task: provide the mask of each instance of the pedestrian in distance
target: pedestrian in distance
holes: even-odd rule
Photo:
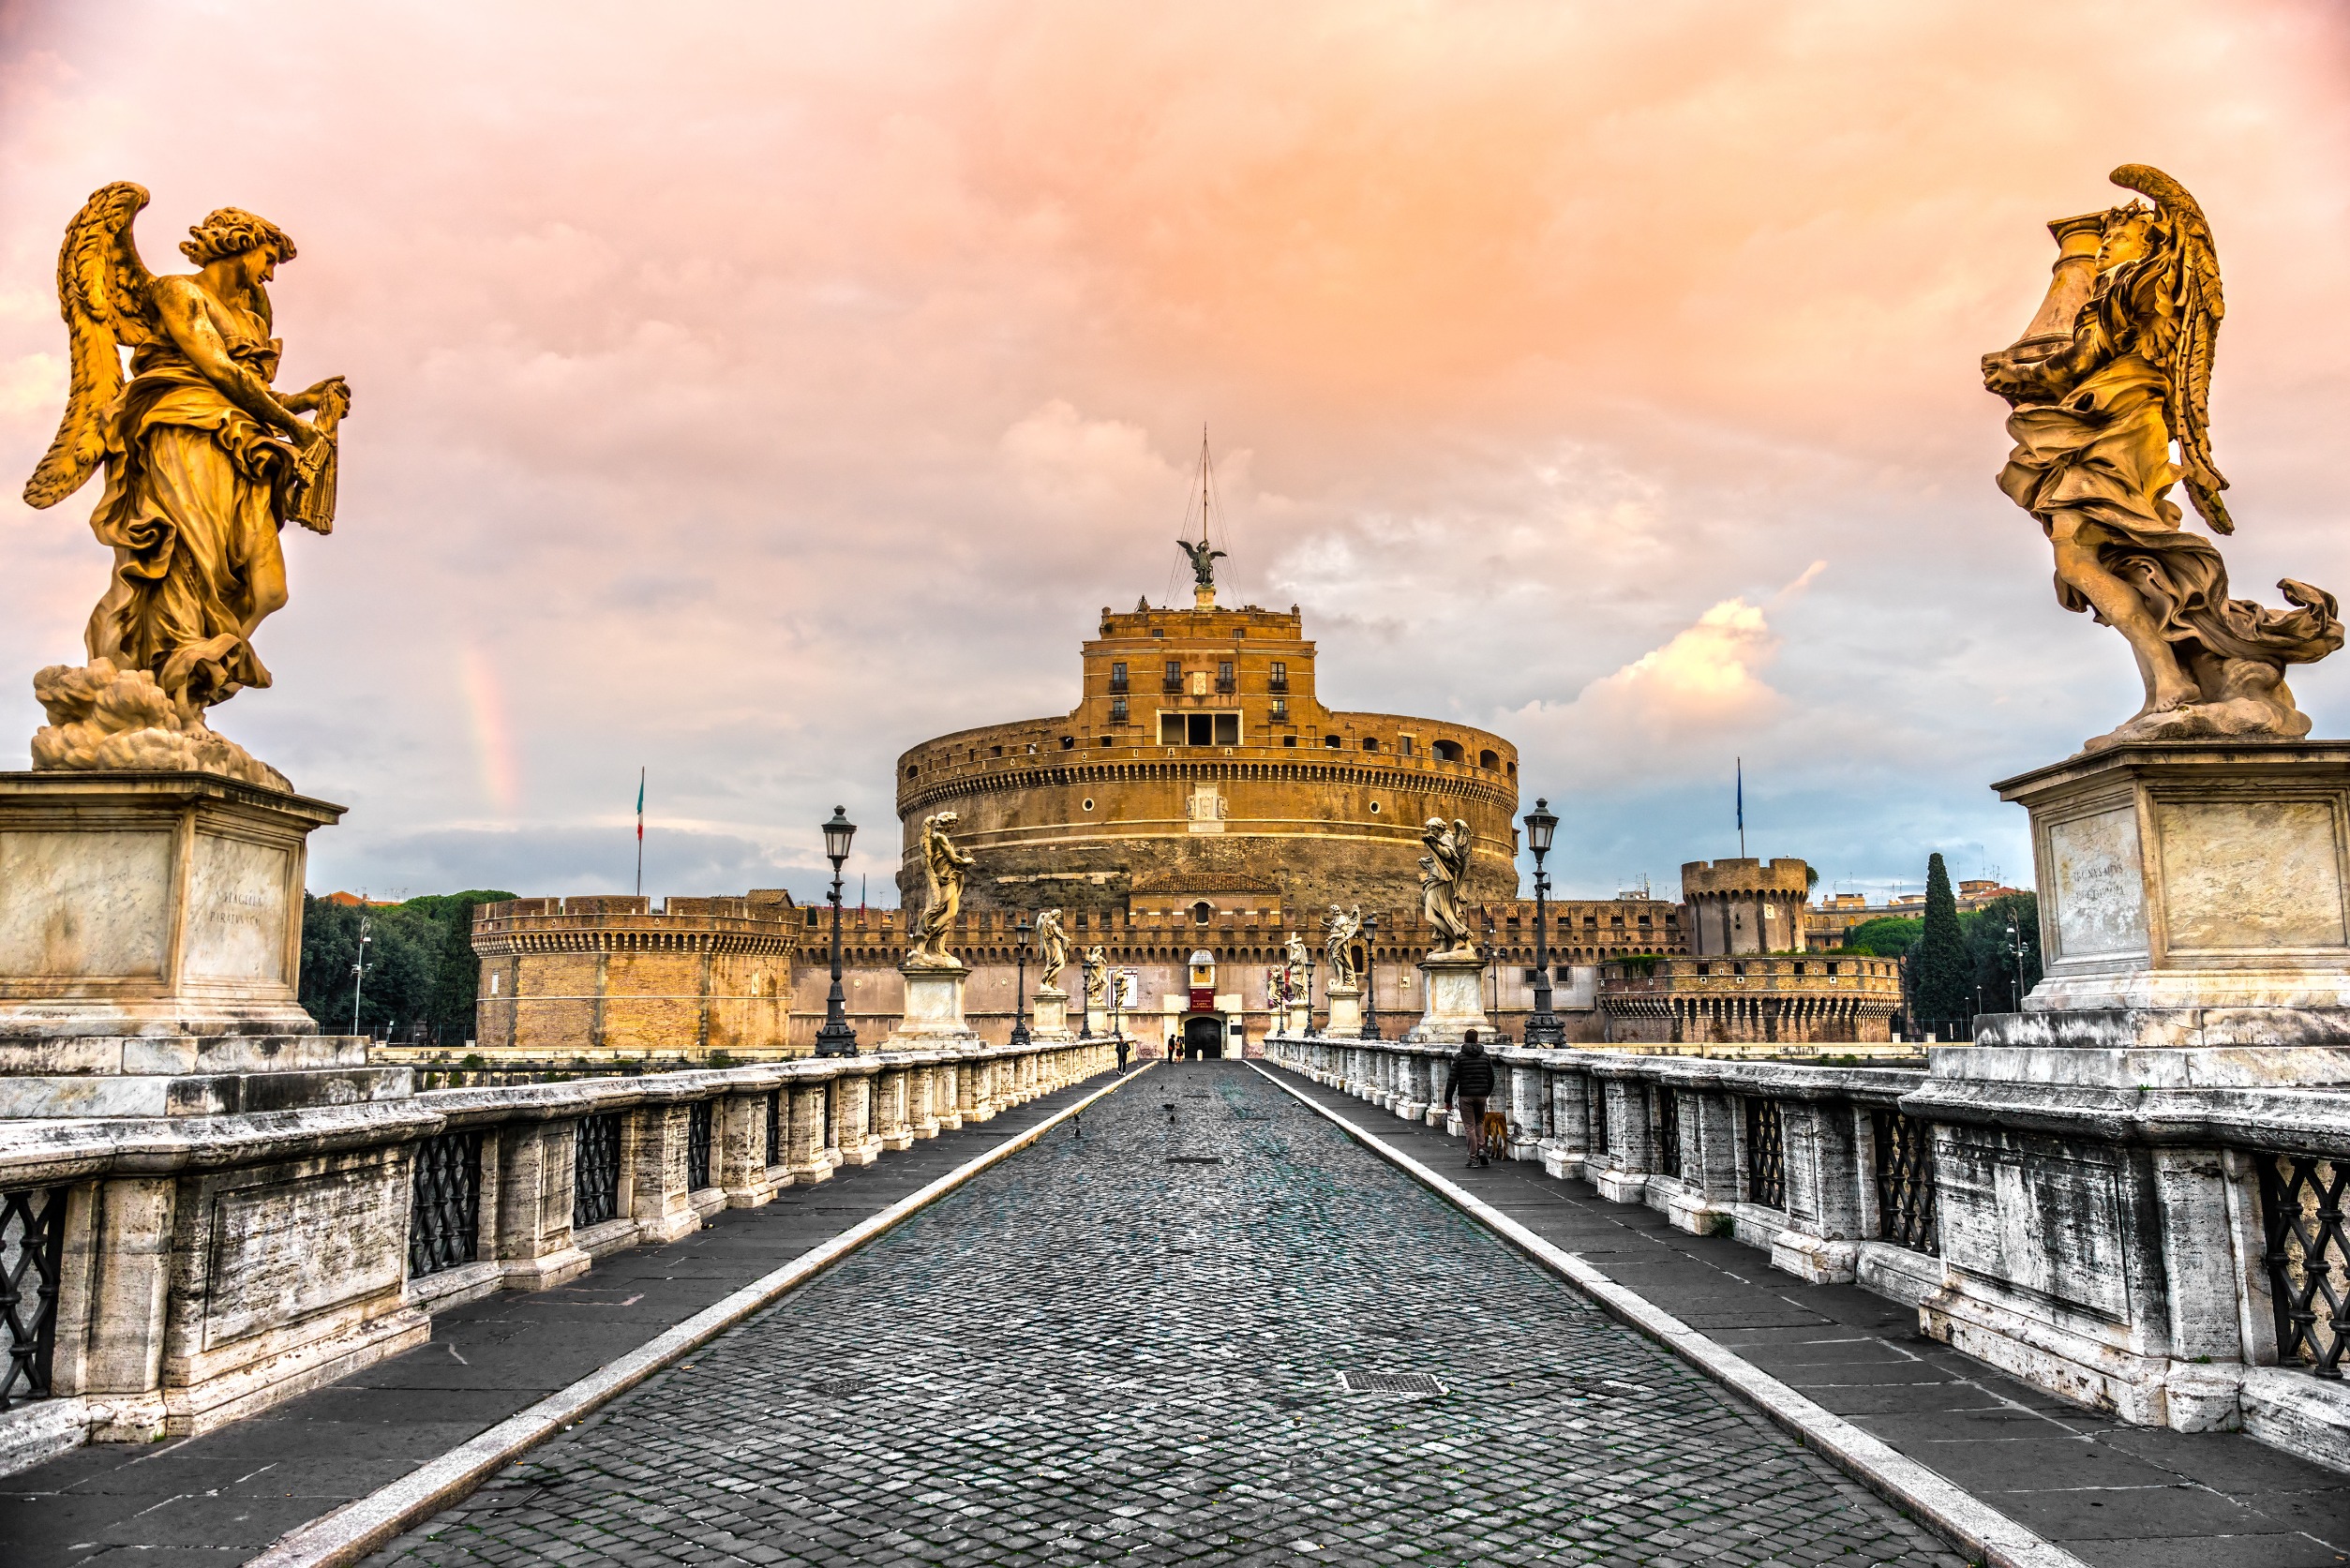
[[[1481,1167],[1489,1164],[1485,1138],[1485,1113],[1495,1084],[1493,1063],[1481,1045],[1476,1029],[1466,1031],[1461,1050],[1448,1069],[1444,1102],[1449,1106],[1457,1102],[1471,1166]]]
[[[1117,1069],[1122,1075],[1128,1069],[1130,1044],[1127,1038],[1121,1034],[1116,1038],[1115,1046]]]
[[[1176,1036],[1171,1033],[1167,1038],[1166,1044],[1166,1057],[1171,1063],[1179,1058]]]

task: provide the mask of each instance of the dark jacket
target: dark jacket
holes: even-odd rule
[[[1449,1068],[1444,1102],[1449,1104],[1456,1096],[1464,1098],[1486,1098],[1490,1097],[1495,1084],[1493,1060],[1480,1050],[1472,1052],[1465,1049]]]

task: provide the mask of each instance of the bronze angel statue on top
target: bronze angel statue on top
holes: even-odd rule
[[[272,387],[281,352],[265,286],[296,250],[282,229],[235,207],[213,211],[179,246],[197,271],[157,277],[143,266],[132,238],[132,222],[150,199],[142,187],[121,181],[94,193],[68,227],[59,259],[58,293],[71,350],[68,397],[59,432],[22,492],[28,505],[44,509],[77,492],[103,465],[106,484],[90,526],[114,556],[111,584],[85,626],[86,666],[53,665],[36,676],[36,693],[52,721],[33,741],[36,769],[202,769],[285,788],[284,779],[207,728],[204,711],[243,689],[272,683],[250,641],[260,623],[287,601],[279,531],[289,519],[325,534],[334,519],[337,427],[351,404],[343,378],[331,377],[297,393]],[[132,351],[127,381],[119,351]]]
[[[2208,407],[2216,336],[2224,310],[2214,241],[2201,208],[2178,182],[2148,165],[2117,168],[2111,181],[2152,199],[2050,224],[2060,251],[2042,310],[2016,344],[1983,357],[1984,384],[2013,406],[2006,426],[2016,444],[1998,481],[2003,492],[2040,521],[2054,547],[2058,603],[2116,627],[2130,643],[2145,684],[2145,705],[2127,724],[2087,743],[2089,750],[2127,740],[2211,737],[2300,738],[2312,727],[2283,680],[2285,665],[2316,662],[2341,648],[2344,636],[2333,594],[2287,578],[2278,585],[2292,610],[2230,597],[2223,560],[2208,538],[2181,530],[2181,510],[2168,494],[2181,481],[2197,512],[2214,533],[2233,532],[2210,444]]]

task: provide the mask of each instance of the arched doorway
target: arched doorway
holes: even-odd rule
[[[1221,1057],[1225,1024],[1220,1014],[1193,1014],[1186,1017],[1183,1023],[1182,1046],[1185,1057],[1194,1059]]]

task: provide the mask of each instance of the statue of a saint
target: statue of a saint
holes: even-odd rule
[[[1301,935],[1294,931],[1288,934],[1285,950],[1285,992],[1292,999],[1304,995],[1310,961],[1310,952]]]
[[[1423,841],[1430,852],[1420,859],[1424,918],[1440,941],[1429,952],[1429,958],[1475,957],[1476,949],[1470,940],[1469,925],[1459,907],[1459,885],[1466,873],[1474,834],[1465,820],[1457,819],[1448,826],[1441,817],[1430,817],[1424,827]]]
[[[1178,545],[1188,557],[1194,574],[1196,587],[1211,589],[1214,585],[1214,573],[1213,560],[1226,557],[1226,552],[1211,548],[1206,539],[1195,543],[1178,539]]]
[[[1353,989],[1356,984],[1356,972],[1353,962],[1352,944],[1361,931],[1362,921],[1359,904],[1350,911],[1333,903],[1324,924],[1325,931],[1325,953],[1330,969],[1328,984],[1333,989]]]
[[[974,864],[973,857],[955,848],[949,831],[960,822],[958,813],[944,812],[924,818],[921,840],[927,889],[926,903],[908,945],[904,967],[956,969],[963,965],[945,948],[947,934],[959,910],[966,870]]]
[[[1106,1001],[1106,978],[1107,963],[1106,948],[1100,945],[1093,945],[1085,949],[1082,960],[1082,973],[1085,994],[1089,1006]]]
[[[2278,585],[2293,610],[2230,598],[2224,564],[2209,539],[2181,530],[2181,510],[2168,494],[2181,479],[2197,512],[2215,533],[2233,532],[2209,441],[2208,404],[2216,335],[2224,309],[2214,242],[2201,208],[2177,181],[2146,165],[2123,165],[2110,179],[2154,200],[2051,224],[2061,246],[2055,282],[2024,340],[1983,357],[1984,384],[2013,406],[2006,426],[2016,443],[1998,482],[2007,495],[2039,520],[2053,545],[2058,603],[2117,628],[2130,643],[2145,685],[2145,704],[2127,724],[2087,743],[2091,749],[2129,739],[2236,736],[2298,739],[2312,728],[2283,679],[2284,665],[2318,661],[2343,646],[2334,595],[2288,578]]]
[[[53,665],[36,677],[36,694],[52,720],[32,745],[35,769],[206,769],[284,788],[285,780],[208,729],[204,711],[245,688],[272,684],[250,641],[260,623],[287,601],[279,532],[289,519],[322,534],[334,524],[337,429],[352,400],[342,377],[328,377],[297,393],[272,386],[282,351],[265,286],[296,250],[283,230],[235,207],[213,211],[179,247],[198,271],[158,277],[146,271],[132,240],[132,221],[149,200],[143,187],[120,181],[95,193],[68,226],[59,261],[60,308],[68,328],[71,368],[67,407],[56,438],[23,489],[29,506],[50,507],[80,489],[103,463],[106,488],[90,519],[96,537],[114,552],[112,582],[85,625],[86,667]],[[119,350],[133,351],[126,383]]]
[[[1058,978],[1065,968],[1069,953],[1069,943],[1063,925],[1063,910],[1057,907],[1041,911],[1037,918],[1035,934],[1041,955],[1040,988],[1055,989]]]

